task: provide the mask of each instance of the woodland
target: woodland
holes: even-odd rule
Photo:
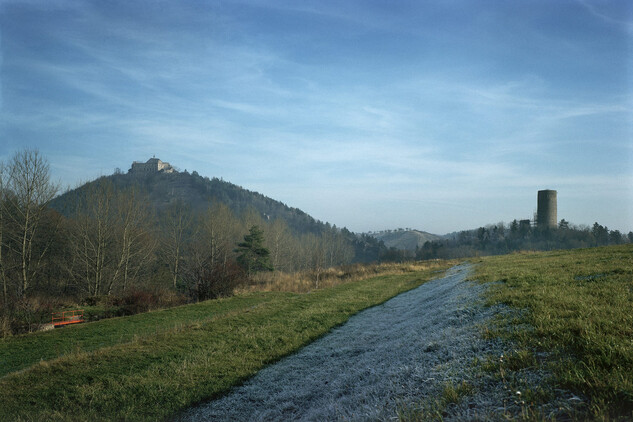
[[[156,307],[167,306],[231,295],[235,287],[253,282],[258,273],[278,274],[309,271],[317,288],[320,275],[327,268],[351,263],[357,255],[354,248],[367,252],[379,242],[367,237],[367,243],[349,231],[318,222],[300,211],[216,179],[212,182],[195,174],[165,175],[141,179],[122,174],[101,178],[58,196],[59,187],[52,182],[48,160],[35,150],[22,150],[1,166],[0,175],[0,281],[2,292],[0,332],[7,334],[33,330],[50,318],[50,313],[73,303],[81,305],[117,305],[117,313],[130,314]],[[170,185],[160,176],[180,186],[169,196],[156,191]],[[267,204],[267,213],[254,208],[257,201]],[[214,183],[226,189],[212,189]]]
[[[118,171],[60,194],[60,187],[52,181],[49,163],[38,151],[25,149],[17,152],[0,167],[0,334],[4,336],[41,329],[53,312],[79,306],[93,309],[93,319],[134,313],[232,295],[235,289],[282,280],[291,284],[301,278],[317,289],[328,269],[343,268],[338,277],[349,277],[346,267],[369,263],[458,258],[502,254],[519,250],[546,250],[588,247],[633,242],[633,232],[627,236],[596,223],[591,227],[575,227],[563,219],[556,230],[540,230],[528,222],[515,220],[508,225],[501,223],[445,236],[425,243],[414,251],[386,248],[383,242],[367,234],[358,234],[316,220],[302,211],[220,179],[203,177],[195,172],[157,173],[140,177]]]
[[[509,225],[502,222],[473,230],[463,231],[446,236],[443,239],[425,242],[423,246],[416,249],[415,254],[415,259],[451,259],[478,256],[501,255],[516,251],[545,251],[557,249],[572,249],[633,243],[633,231],[625,235],[618,230],[612,230],[596,222],[591,226],[576,226],[562,218],[556,229],[541,229],[528,220],[518,220],[514,219]]]

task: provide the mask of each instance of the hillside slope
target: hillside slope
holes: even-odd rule
[[[415,251],[417,247],[422,247],[426,241],[433,241],[441,239],[441,236],[418,230],[394,230],[392,231],[384,231],[370,234],[374,237],[379,240],[384,242],[385,246],[389,248],[393,247],[397,249],[411,251]]]
[[[136,188],[146,195],[150,210],[159,215],[170,203],[180,200],[189,205],[194,213],[201,213],[214,204],[219,203],[227,205],[235,215],[240,215],[252,208],[266,221],[274,221],[280,219],[286,222],[292,233],[296,236],[308,233],[321,234],[331,229],[330,224],[315,219],[300,209],[291,207],[281,202],[221,179],[200,176],[196,171],[190,172],[157,172],[140,175],[118,173],[102,177],[69,191],[57,197],[50,203],[51,207],[67,217],[72,217],[78,204],[96,184],[105,180],[111,182],[116,189]],[[372,237],[353,233],[343,228],[341,231],[353,246],[355,251],[354,262],[368,262],[377,261],[386,249],[384,244]]]
[[[65,193],[54,199],[50,204],[52,208],[67,216],[72,215],[76,201],[83,197],[92,186],[106,178],[118,189],[124,189],[132,187],[138,188],[147,195],[151,209],[159,212],[172,202],[181,200],[189,205],[194,212],[206,210],[210,205],[217,202],[225,204],[236,214],[240,214],[252,206],[263,218],[271,220],[278,218],[285,220],[291,228],[298,233],[312,232],[319,233],[326,224],[316,220],[301,210],[286,205],[256,192],[250,191],[234,184],[217,178],[202,177],[195,170],[193,173],[183,172],[166,173],[158,172],[140,176],[129,174],[115,174],[108,176],[104,176]]]

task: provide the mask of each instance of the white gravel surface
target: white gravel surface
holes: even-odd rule
[[[500,356],[505,350],[499,341],[481,339],[481,325],[487,323],[494,314],[503,310],[498,307],[484,307],[481,298],[485,285],[466,281],[471,267],[464,265],[454,268],[443,278],[434,280],[354,316],[345,324],[294,354],[262,370],[243,385],[235,388],[221,398],[188,410],[179,417],[184,421],[320,421],[397,420],[397,409],[414,406],[433,397],[438,397],[448,382],[459,383],[464,379],[475,387],[475,394],[446,409],[445,420],[500,419],[511,414],[520,414],[521,409],[512,392],[490,376],[484,376],[472,366],[474,357]],[[535,382],[539,380],[533,374],[525,374]]]

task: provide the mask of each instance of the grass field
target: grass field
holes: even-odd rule
[[[426,271],[381,276],[304,293],[278,292],[249,292],[230,298],[0,340],[0,420],[162,420],[193,404],[221,394],[267,365],[314,340],[362,309],[380,303],[437,275],[438,267]],[[633,420],[633,245],[578,250],[515,254],[475,259],[477,279],[490,284],[489,303],[502,303],[518,310],[511,319],[497,319],[493,325],[484,328],[484,335],[506,339],[513,350],[502,358],[482,359],[481,368],[494,374],[512,390],[520,390],[526,407],[520,418],[541,420],[548,417],[540,412],[540,406],[565,390],[579,397],[583,404],[569,413],[570,420]],[[546,384],[528,387],[519,374],[526,369],[544,369],[551,375]],[[445,405],[471,393],[467,389],[453,388],[452,395],[436,399]]]
[[[425,271],[399,275],[382,276],[301,294],[285,292],[263,292],[243,294],[235,297],[122,318],[118,318],[7,339],[0,341],[0,420],[159,420],[164,419],[195,403],[221,394],[267,365],[321,336],[362,309],[381,303],[401,292],[411,289],[438,275],[438,267]]]
[[[517,254],[484,258],[478,261],[475,279],[485,282],[501,281],[490,290],[490,303],[503,303],[523,311],[514,319],[497,320],[497,327],[488,327],[487,335],[500,336],[509,340],[515,345],[515,350],[503,359],[494,359],[488,362],[487,369],[497,372],[515,390],[521,390],[520,379],[510,375],[524,368],[543,368],[553,374],[549,384],[522,393],[526,404],[525,417],[539,419],[545,416],[538,413],[539,404],[549,400],[562,389],[569,391],[581,398],[585,405],[568,416],[577,420],[610,420],[616,418],[633,419],[633,244],[580,250]]]

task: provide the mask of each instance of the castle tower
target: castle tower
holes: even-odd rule
[[[557,190],[540,190],[538,193],[537,218],[537,227],[541,228],[554,229],[557,227]]]

